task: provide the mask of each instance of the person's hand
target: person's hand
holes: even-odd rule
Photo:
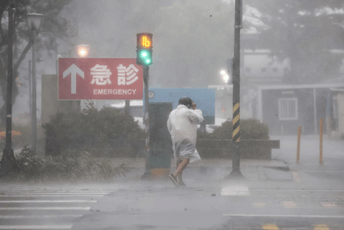
[[[197,106],[193,101],[191,106],[193,110],[196,110],[197,108]]]

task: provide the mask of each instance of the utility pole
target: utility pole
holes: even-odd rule
[[[233,71],[233,81],[232,79],[233,87],[233,118],[232,147],[233,151],[232,160],[232,172],[225,178],[230,179],[242,179],[243,177],[240,171],[240,156],[241,158],[240,149],[240,32],[242,28],[242,0],[235,0],[235,19],[234,30],[235,28],[234,35],[234,48]]]
[[[37,104],[36,106],[37,102],[36,96],[37,98],[36,81],[36,55],[35,50],[36,46],[35,44],[37,39],[37,35],[35,30],[33,30],[32,32],[31,30],[33,42],[32,47],[32,108],[31,106],[32,113],[31,111],[32,116],[31,127],[32,125],[31,143],[31,147],[32,153],[34,153],[35,155],[36,150],[37,130]]]
[[[3,175],[9,173],[15,166],[15,160],[13,151],[12,146],[12,86],[13,80],[12,82],[13,76],[13,49],[14,21],[14,17],[15,7],[13,3],[11,3],[8,10],[8,58],[7,81],[7,86],[6,109],[6,143],[4,151],[3,149],[3,154],[1,164],[1,174]]]
[[[31,126],[32,128],[31,133],[31,149],[32,153],[36,152],[37,130],[37,116],[36,112],[37,108],[36,103],[36,93],[37,95],[36,88],[36,48],[37,36],[40,29],[41,21],[43,15],[42,14],[32,13],[28,13],[27,16],[27,20],[28,26],[30,30],[32,38],[32,91],[32,105],[31,109],[32,115]]]

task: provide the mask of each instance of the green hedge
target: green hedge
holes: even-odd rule
[[[269,139],[269,129],[267,125],[255,119],[242,119],[240,122],[240,126],[241,134],[240,138],[243,139],[256,139],[265,140]],[[215,128],[213,132],[214,133],[204,133],[206,134],[200,133],[198,135],[198,139],[232,139],[232,121],[226,121],[220,126]]]
[[[197,149],[200,154],[202,158],[230,158],[232,153],[231,145],[232,133],[232,121],[226,121],[220,127],[216,127],[213,133],[199,133],[197,143]],[[240,140],[269,140],[269,130],[267,125],[262,123],[258,120],[252,119],[244,119],[240,121],[240,127],[241,133]],[[259,152],[264,152],[269,149],[264,148],[259,142],[252,142],[250,143],[246,141],[242,146],[241,149],[242,156],[248,158],[255,158],[255,156],[252,156],[252,150],[254,153],[254,148],[260,148]],[[260,156],[265,153],[259,153]]]
[[[58,113],[50,118],[50,122],[42,125],[46,136],[46,155],[58,155],[68,150],[76,149],[82,151],[87,151],[96,156],[122,156],[133,157],[137,155],[140,151],[142,141],[138,141],[144,138],[144,132],[134,120],[131,116],[123,114],[120,110],[105,107],[99,111],[94,108],[92,104],[88,104],[87,108],[82,111],[81,113],[69,112]]]

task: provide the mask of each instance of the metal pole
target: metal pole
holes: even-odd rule
[[[125,100],[125,104],[124,111],[125,115],[130,115],[130,100]]]
[[[317,118],[316,113],[317,113],[316,98],[316,90],[317,89],[313,88],[313,95],[314,111],[314,127],[315,135],[317,135]]]
[[[149,87],[148,83],[149,81],[149,66],[147,66],[143,65],[143,69],[144,87],[145,107],[144,121],[145,125],[145,132],[146,136],[145,143],[145,155],[146,159],[145,170],[144,175],[142,175],[141,179],[150,179],[152,175],[150,169],[150,165],[149,161],[150,157],[150,139],[149,120],[149,99],[148,95]]]
[[[8,58],[7,81],[7,87],[6,110],[6,143],[4,151],[3,149],[3,154],[1,164],[1,174],[3,175],[9,173],[15,166],[15,160],[13,151],[12,146],[12,96],[13,62],[13,43],[14,27],[13,18],[15,10],[14,4],[10,4],[8,12],[8,29],[9,27],[8,34]]]
[[[332,132],[331,123],[331,119],[330,108],[331,96],[330,91],[327,95],[326,110],[326,132],[328,137],[330,138],[331,136],[331,130]]]
[[[243,177],[240,171],[240,32],[242,28],[242,0],[235,0],[235,16],[234,47],[233,72],[233,81],[232,79],[233,87],[233,118],[232,147],[233,151],[232,160],[232,171],[228,177],[228,179],[232,178],[239,179],[243,178]]]
[[[30,59],[29,61],[29,100],[30,116],[30,120],[32,120],[32,68],[31,70],[32,65],[32,61]]]
[[[37,111],[36,102],[36,57],[35,46],[37,34],[37,31],[35,30],[31,30],[33,42],[32,49],[32,108],[32,118],[31,125],[32,123],[32,128],[31,133],[32,131],[31,138],[31,149],[33,154],[35,153],[36,149],[36,145],[37,131],[36,133],[37,124],[36,109]]]
[[[319,130],[320,134],[320,144],[319,148],[320,150],[319,163],[323,163],[323,119],[320,119],[320,132]]]
[[[300,157],[300,146],[301,132],[301,126],[298,126],[298,132],[297,147],[297,158],[296,163],[299,163]]]

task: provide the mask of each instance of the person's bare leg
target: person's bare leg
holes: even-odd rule
[[[177,180],[179,184],[183,186],[184,185],[185,187],[185,185],[182,178],[182,172],[177,176]],[[178,160],[176,164],[176,168],[178,168],[178,167],[182,161],[183,160]]]
[[[190,159],[183,159],[178,165],[176,171],[172,174],[176,177],[182,174],[183,171],[189,163],[190,161]]]

